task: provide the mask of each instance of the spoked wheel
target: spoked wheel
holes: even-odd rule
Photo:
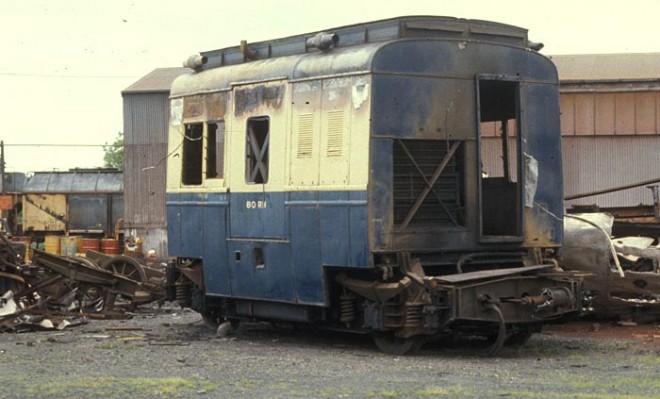
[[[373,334],[373,339],[375,344],[382,352],[393,355],[400,356],[413,354],[419,351],[425,340],[423,336],[417,336],[406,338],[396,337],[392,332],[379,332]]]
[[[103,269],[138,282],[146,282],[147,280],[145,269],[134,259],[126,256],[119,255],[108,259],[101,264],[101,269]]]
[[[147,277],[144,268],[134,259],[123,255],[119,255],[108,259],[101,263],[101,269],[109,271],[113,273],[138,282],[147,282]],[[132,298],[128,298],[122,295],[116,295],[109,291],[106,294],[104,305],[104,310],[111,311],[116,305],[133,311],[137,305]]]

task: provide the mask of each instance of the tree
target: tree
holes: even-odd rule
[[[108,146],[107,141],[103,147],[104,155],[103,159],[104,161],[104,167],[115,168],[123,171],[124,161],[124,140],[122,131],[118,133],[113,143]]]

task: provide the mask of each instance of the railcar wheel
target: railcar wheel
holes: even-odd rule
[[[373,334],[373,339],[375,344],[382,352],[393,355],[400,356],[413,354],[419,351],[425,340],[423,336],[417,336],[405,338],[396,337],[392,332],[381,332]]]
[[[125,277],[138,282],[146,282],[147,280],[146,273],[143,267],[134,259],[123,255],[119,255],[108,259],[101,264],[101,268],[111,272]]]

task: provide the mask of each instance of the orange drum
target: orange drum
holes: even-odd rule
[[[113,255],[118,255],[120,254],[119,243],[117,240],[111,239],[106,239],[108,238],[104,239],[101,239],[101,250],[104,254]]]
[[[84,238],[83,237],[82,242],[81,253],[85,253],[89,250],[96,251],[100,251],[100,240],[96,238]]]

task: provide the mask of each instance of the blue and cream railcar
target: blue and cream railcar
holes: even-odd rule
[[[557,71],[550,60],[539,54],[524,29],[495,23],[440,17],[404,17],[202,53],[188,59],[193,72],[177,78],[172,86],[167,198],[169,254],[178,256],[177,266],[170,269],[171,296],[201,312],[208,320],[267,319],[295,321],[373,333],[381,349],[402,353],[416,348],[425,336],[466,332],[496,337],[500,347],[505,338],[527,336],[545,321],[575,312],[580,306],[580,283],[557,270],[555,259],[562,242],[562,184]]]

